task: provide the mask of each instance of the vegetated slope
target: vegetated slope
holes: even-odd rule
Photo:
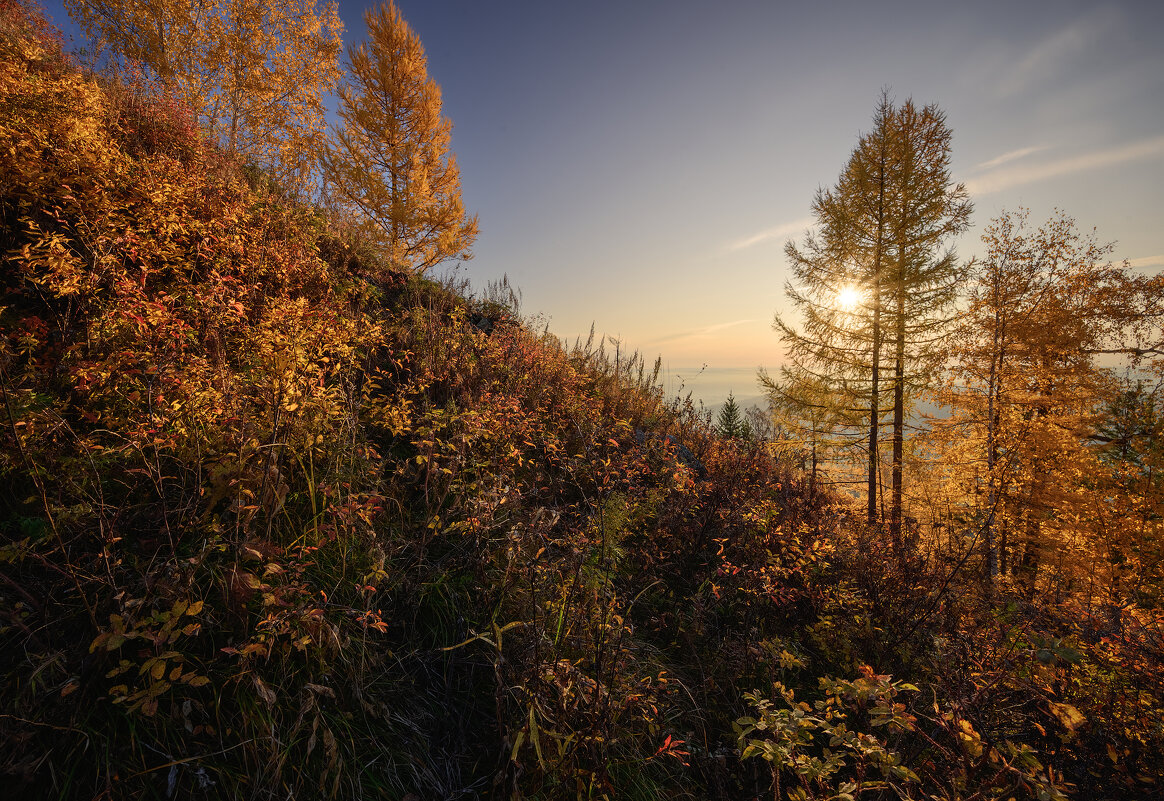
[[[1033,797],[1087,781],[1095,757],[1103,757],[1113,797],[1160,779],[1160,733],[1145,721],[1158,707],[1159,665],[1150,663],[1151,634],[1129,628],[1086,643],[1035,635],[1035,610],[991,610],[950,589],[959,573],[881,554],[876,540],[846,533],[842,512],[807,500],[799,478],[756,446],[718,441],[689,410],[666,403],[638,360],[614,361],[592,346],[570,348],[522,323],[498,292],[483,300],[393,269],[345,235],[343,226],[221,156],[166,99],[145,84],[100,83],[72,69],[34,16],[8,2],[0,6],[0,208],[3,431],[0,458],[0,783],[15,797],[110,798],[744,798],[798,789],[810,794],[969,797],[978,790]]]

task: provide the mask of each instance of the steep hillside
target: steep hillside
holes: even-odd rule
[[[0,784],[11,798],[577,798],[926,797],[1055,797],[1073,785],[1129,798],[1161,777],[1158,634],[1130,617],[1087,632],[1039,610],[983,604],[951,564],[884,553],[879,538],[853,527],[838,501],[808,499],[801,477],[756,444],[718,441],[691,410],[666,402],[639,358],[615,360],[593,345],[569,348],[523,321],[504,286],[479,296],[394,269],[328,214],[287,196],[261,173],[226,160],[154,86],[96,80],[74,69],[34,13],[0,1],[0,305],[0,387]]]

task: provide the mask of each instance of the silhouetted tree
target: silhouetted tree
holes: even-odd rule
[[[950,133],[942,113],[933,105],[918,110],[910,100],[898,108],[883,94],[870,132],[862,136],[834,188],[819,190],[811,206],[818,226],[799,247],[791,242],[785,247],[794,275],[784,290],[802,320],[799,329],[777,315],[775,322],[789,357],[779,380],[771,382],[786,410],[794,413],[800,399],[805,399],[804,413],[818,415],[822,406],[828,406],[833,430],[848,429],[854,446],[859,432],[866,449],[867,520],[878,522],[879,438],[887,410],[883,400],[883,364],[891,364],[893,446],[890,530],[894,543],[901,545],[902,473],[905,413],[911,397],[933,381],[942,355],[941,341],[955,297],[960,270],[953,251],[944,246],[949,238],[967,228],[971,206],[963,186],[951,184],[949,168]]]
[[[748,438],[751,428],[747,420],[742,415],[733,394],[729,393],[727,400],[721,408],[716,423],[716,429],[721,437],[732,439]]]

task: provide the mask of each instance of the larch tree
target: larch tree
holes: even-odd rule
[[[902,540],[904,429],[910,394],[931,387],[946,356],[945,342],[963,271],[949,242],[968,228],[972,206],[965,187],[952,181],[950,170],[951,133],[945,122],[945,115],[934,104],[917,109],[909,100],[892,115],[888,203],[887,226],[892,255],[888,258],[887,294],[892,300],[890,339],[893,345],[893,386],[892,482],[890,508],[890,536],[896,544]]]
[[[809,498],[816,498],[822,473],[828,476],[825,465],[832,461],[833,453],[846,444],[852,444],[852,422],[837,406],[837,397],[848,395],[845,390],[829,383],[811,380],[807,375],[786,373],[783,381],[775,381],[762,369],[757,376],[768,397],[768,414],[774,435],[772,441],[775,452],[800,462],[803,468],[809,475]]]
[[[477,235],[477,218],[466,214],[461,197],[459,171],[450,147],[451,122],[442,116],[441,90],[427,75],[427,59],[421,42],[391,2],[365,13],[369,40],[349,50],[350,78],[340,90],[339,126],[327,151],[327,177],[330,190],[341,206],[349,209],[384,249],[392,266],[421,273],[445,260],[471,258],[470,248]]]
[[[919,109],[910,100],[898,107],[883,93],[870,132],[861,137],[834,189],[819,191],[812,205],[818,228],[799,247],[791,241],[785,249],[796,280],[786,285],[786,295],[802,318],[799,330],[778,316],[775,322],[789,357],[777,386],[784,398],[811,397],[816,404],[832,387],[835,411],[861,427],[866,460],[866,513],[869,524],[879,521],[880,431],[892,411],[892,488],[889,517],[891,539],[901,546],[904,430],[911,400],[933,381],[960,274],[959,264],[947,241],[967,228],[971,206],[964,188],[950,181],[950,133],[941,110],[932,105]],[[884,366],[892,364],[890,405],[885,400]]]
[[[880,365],[883,348],[882,293],[886,198],[871,182],[884,190],[888,167],[888,138],[863,136],[833,189],[819,189],[811,206],[818,230],[808,234],[800,247],[789,241],[785,250],[795,278],[785,284],[785,293],[802,320],[799,331],[777,314],[774,323],[787,352],[779,381],[762,380],[776,408],[792,419],[802,416],[813,436],[813,457],[822,422],[828,419],[833,434],[847,427],[853,444],[866,443],[866,519],[871,526],[879,519],[879,432],[883,414],[880,390]],[[892,108],[884,97],[875,116],[875,131],[884,133]]]
[[[161,82],[166,92],[186,103],[228,152],[264,169],[288,188],[309,191],[315,182],[326,132],[324,97],[335,89],[340,77],[339,57],[343,27],[336,3],[317,0],[220,0],[211,3],[192,0],[64,0],[67,10],[98,51],[109,54],[114,65],[131,70],[140,65]]]

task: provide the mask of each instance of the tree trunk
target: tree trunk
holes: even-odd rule
[[[987,448],[987,485],[986,514],[983,526],[985,565],[984,579],[991,586],[996,584],[1000,569],[998,545],[996,534],[996,522],[999,497],[996,474],[997,452],[995,441],[994,399],[991,395],[988,399]]]
[[[886,151],[882,141],[878,162],[877,199],[877,230],[875,243],[871,298],[873,307],[869,444],[867,488],[867,523],[872,527],[878,522],[878,478],[879,466],[878,433],[880,412],[879,403],[879,383],[881,340],[881,286],[884,236],[885,228]]]
[[[894,379],[894,400],[891,506],[890,511],[890,535],[894,546],[900,550],[903,545],[913,545],[914,543],[904,543],[902,535],[903,444],[904,440],[904,373],[905,339],[904,267],[902,265],[897,297],[896,345]]]
[[[1040,527],[1037,521],[1031,518],[1029,511],[1025,527],[1025,541],[1022,545],[1022,553],[1016,564],[1012,564],[1012,573],[1024,598],[1029,601],[1034,599],[1037,587],[1037,580],[1040,567],[1040,558],[1038,550],[1038,544],[1040,540]]]
[[[809,499],[810,503],[816,500],[816,488],[818,461],[817,450],[817,442],[814,434],[811,451],[811,467],[809,487]]]
[[[876,525],[878,520],[877,503],[878,499],[877,486],[879,460],[878,445],[879,407],[878,388],[879,378],[880,323],[880,309],[879,302],[874,311],[873,336],[873,352],[871,376],[870,420],[869,437],[869,455],[867,485],[867,521],[870,526]]]
[[[987,390],[987,416],[986,445],[988,490],[987,495],[986,518],[983,525],[984,547],[986,562],[984,579],[991,588],[995,586],[1003,566],[1005,542],[996,538],[996,524],[1000,495],[997,471],[998,452],[997,437],[1000,412],[998,394],[1001,361],[1000,344],[1001,333],[996,322],[993,340]]]

